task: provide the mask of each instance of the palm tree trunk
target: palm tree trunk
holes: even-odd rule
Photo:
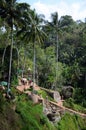
[[[3,53],[2,60],[2,64],[3,66],[5,56],[6,50],[8,46],[9,45],[6,45]],[[6,44],[7,43],[9,38],[9,33],[6,40]]]
[[[86,72],[85,75],[84,87],[86,86]]]
[[[55,90],[57,85],[58,72],[58,35],[57,33],[56,40],[56,79]]]
[[[36,83],[38,86],[38,73],[37,64],[36,67]],[[36,60],[36,62],[37,62],[37,61]]]
[[[5,46],[5,47],[2,58],[2,64],[3,66],[5,55],[7,46]]]
[[[18,58],[17,67],[17,78],[19,75],[18,71],[19,69],[19,51],[17,47],[16,48]]]
[[[22,79],[24,77],[25,65],[26,61],[26,57],[25,56],[26,56],[25,51],[24,49],[24,62],[22,69]]]
[[[10,56],[9,69],[8,78],[8,82],[7,93],[9,96],[9,91],[11,83],[11,74],[12,62],[12,57],[13,45],[13,26],[12,24],[11,31],[11,43]]]
[[[33,54],[34,52],[33,61],[33,83],[35,83],[35,70],[36,66],[35,68],[36,64],[36,60],[35,47],[35,43],[33,46],[33,52],[34,50]],[[33,85],[33,87],[34,87],[34,86]]]

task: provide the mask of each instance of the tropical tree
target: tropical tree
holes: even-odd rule
[[[35,10],[31,10],[30,15],[30,17],[28,17],[28,20],[25,27],[24,27],[22,31],[21,29],[21,33],[23,30],[23,39],[24,39],[30,43],[30,42],[33,43],[33,82],[35,82],[35,75],[36,71],[35,73],[36,69],[36,44],[39,43],[39,44],[43,43],[44,39],[45,39],[46,35],[42,29],[42,25],[43,19],[42,15],[38,15]]]
[[[60,28],[61,27],[67,28],[66,27],[68,28],[70,25],[74,25],[75,22],[74,21],[72,18],[72,16],[68,15],[64,15],[66,16],[61,16],[60,20],[59,21]]]
[[[21,25],[22,22],[24,25],[24,20],[27,12],[29,8],[29,5],[25,3],[17,3],[17,0],[9,0],[11,1],[7,0],[1,0],[0,5],[0,16],[2,20],[3,18],[4,23],[8,24],[11,31],[10,30],[11,40],[10,55],[9,69],[9,73],[8,76],[9,74],[8,79],[8,89],[7,94],[9,94],[9,90],[11,81],[11,73],[12,59],[12,53],[14,40],[13,37],[13,32],[15,28],[16,30],[16,27]]]
[[[49,25],[52,31],[54,41],[55,45],[56,59],[56,70],[55,71],[56,75],[55,82],[55,87],[57,84],[57,79],[58,65],[58,34],[59,30],[58,19],[58,14],[59,13],[55,12],[51,14],[51,22],[48,22]]]
[[[51,24],[54,29],[56,36],[55,34],[56,46],[56,80],[57,82],[57,78],[58,64],[58,13],[56,12],[52,14],[51,15]]]

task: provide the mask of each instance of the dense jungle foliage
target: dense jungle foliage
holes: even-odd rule
[[[74,89],[74,93],[73,98],[71,102],[77,104],[82,107],[86,108],[86,18],[83,22],[82,20],[74,21],[72,17],[68,15],[62,16],[58,19],[58,12],[52,12],[51,17],[51,21],[45,20],[44,15],[42,14],[38,15],[35,10],[31,9],[29,4],[25,3],[19,3],[15,0],[1,0],[0,5],[0,86],[2,83],[2,81],[7,82],[7,91],[18,84],[18,78],[19,76],[27,78],[30,78],[40,86],[48,89],[52,89],[61,91],[64,86],[72,86]],[[37,123],[34,117],[35,116],[30,114],[35,112],[32,112],[24,115],[23,112],[27,113],[27,109],[30,109],[26,105],[21,102],[19,102],[17,110],[17,114],[18,115],[14,114],[15,118],[11,123],[17,120],[21,120],[17,124],[19,129],[23,129],[20,124],[27,123],[29,120],[32,126],[25,126],[25,130],[28,129],[34,130],[43,129],[50,130],[50,129],[54,130],[53,125],[49,126],[48,122],[44,121],[47,119],[40,114]],[[77,118],[79,123],[81,119],[77,117],[71,115],[67,114],[61,121],[58,125],[58,130],[64,130],[64,123],[67,118],[70,118],[71,122]],[[42,129],[41,123],[38,127],[38,122],[40,123],[40,118],[42,118],[44,125]],[[3,103],[2,108],[0,108],[0,111],[5,110],[4,105],[4,99],[0,103]],[[70,101],[66,101],[65,105],[72,107],[70,104],[66,104]],[[41,111],[41,106],[38,106],[37,111]],[[79,130],[77,125],[77,129],[72,127],[71,129],[72,130]],[[82,122],[81,126],[81,130],[85,130],[86,127],[82,129]],[[27,115],[32,116],[30,119],[27,117]],[[31,118],[34,120],[34,125],[32,120],[30,120]],[[19,117],[18,113],[19,113],[22,118]],[[11,127],[6,124],[6,127]],[[4,127],[2,130],[7,130]],[[8,105],[7,111],[9,108],[9,103]],[[17,125],[13,128],[16,129]],[[0,118],[3,117],[3,113]],[[65,129],[68,130],[69,127]],[[3,124],[3,121],[0,123]],[[29,100],[28,103],[29,105]]]

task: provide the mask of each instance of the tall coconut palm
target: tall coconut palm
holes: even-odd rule
[[[24,28],[23,32],[24,30],[23,34],[24,32],[24,37],[22,37],[28,41],[28,42],[32,42],[33,44],[33,56],[34,54],[33,59],[33,81],[35,84],[35,75],[36,71],[35,73],[36,69],[36,49],[35,51],[36,47],[35,49],[36,46],[35,46],[38,42],[39,44],[44,42],[42,41],[45,39],[46,35],[42,29],[42,20],[43,20],[41,16],[42,15],[37,15],[36,11],[35,10],[31,10],[31,15],[28,20],[27,23],[26,28]]]
[[[52,29],[54,37],[55,37],[55,41],[56,45],[55,43],[56,49],[56,79],[55,83],[56,81],[55,87],[57,84],[57,80],[58,66],[58,34],[59,30],[58,21],[58,13],[56,12],[54,13],[52,13],[51,16],[51,22],[49,22],[50,25]]]
[[[12,61],[12,57],[13,43],[14,42],[13,39],[13,31],[15,27],[16,29],[16,26],[21,24],[24,20],[25,13],[28,11],[29,7],[29,5],[25,3],[19,3],[21,4],[17,3],[17,0],[1,0],[0,3],[0,16],[9,26],[11,30],[11,43],[10,56],[9,69],[8,84],[8,89],[7,93],[9,94],[9,91],[11,79],[11,71]]]

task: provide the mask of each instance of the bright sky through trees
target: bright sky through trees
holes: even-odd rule
[[[59,16],[59,18],[64,15],[71,15],[74,20],[80,20],[84,21],[84,20],[86,16],[86,0],[19,0],[19,2],[26,2],[30,4],[31,6],[31,8],[35,8],[37,12],[37,13],[44,14],[47,20],[48,19],[49,21],[50,17],[50,14],[56,11],[58,12]]]

